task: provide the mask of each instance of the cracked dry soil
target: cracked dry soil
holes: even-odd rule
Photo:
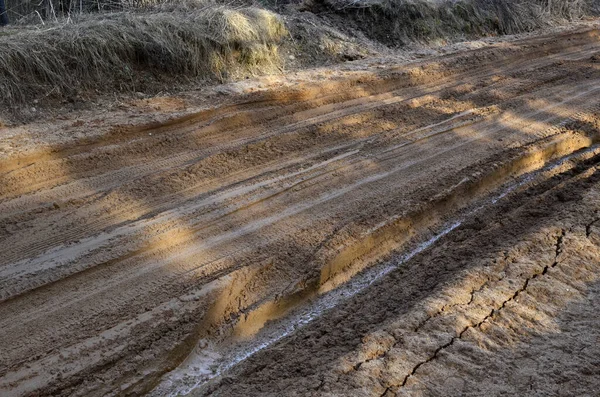
[[[597,314],[600,307],[600,230],[597,217],[600,206],[600,158],[596,156],[578,164],[575,168],[532,185],[503,199],[495,206],[477,214],[434,246],[365,291],[295,334],[257,355],[226,377],[196,393],[200,395],[412,396],[497,395],[600,395],[600,319]]]

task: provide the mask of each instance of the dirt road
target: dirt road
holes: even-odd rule
[[[193,378],[182,382],[197,394],[214,392],[223,395],[299,394],[366,395],[445,393],[449,390],[475,390],[484,374],[500,379],[558,375],[569,351],[579,375],[567,378],[590,395],[597,385],[597,320],[592,314],[598,307],[598,244],[596,218],[600,206],[595,143],[600,139],[600,31],[589,30],[504,43],[410,64],[368,69],[331,79],[247,95],[234,102],[160,124],[116,127],[105,134],[48,135],[46,146],[22,133],[3,138],[3,147],[25,142],[17,153],[5,151],[0,166],[0,394],[10,396],[39,395],[139,395],[154,390],[159,396],[182,390],[162,374],[177,367],[191,352],[260,338],[264,330],[371,268],[425,241],[462,216],[465,223],[352,298],[337,303],[325,314],[268,346],[206,384]],[[498,393],[523,382],[493,383]],[[511,187],[509,194],[492,204],[488,198]],[[516,369],[536,365],[540,370],[525,372]],[[562,159],[556,167],[528,175]]]

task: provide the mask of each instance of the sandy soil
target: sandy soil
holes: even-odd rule
[[[214,99],[215,107],[198,111],[186,108],[186,101],[167,98],[141,101],[118,115],[99,116],[3,130],[0,134],[0,394],[10,396],[41,395],[164,395],[180,393],[234,395],[412,395],[556,393],[577,388],[577,395],[594,395],[598,387],[598,282],[599,250],[596,220],[600,209],[596,143],[600,138],[600,31],[586,30],[491,44],[481,48],[402,64],[384,63],[287,84],[275,82],[268,88]],[[372,280],[289,326],[296,313],[347,287],[380,265],[387,268]],[[257,340],[260,347],[243,354],[243,345]],[[129,115],[145,115],[113,125]],[[413,248],[414,255],[393,261]]]
[[[597,315],[600,297],[600,151],[590,157],[557,169],[482,211],[478,211],[428,250],[405,263],[361,293],[332,309],[326,315],[298,330],[291,336],[259,352],[219,379],[193,391],[191,395],[236,395],[403,396],[494,395],[594,396],[600,392],[600,320]]]

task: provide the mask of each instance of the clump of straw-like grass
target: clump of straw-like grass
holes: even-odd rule
[[[222,79],[241,74],[273,72],[280,66],[277,45],[286,33],[285,25],[277,15],[265,10],[250,7],[237,9],[214,6],[199,10],[150,13],[118,13],[84,19],[77,23],[55,25],[43,30],[29,30],[0,37],[0,89],[3,101],[13,104],[44,96],[65,97],[85,88],[101,92],[136,90],[140,85],[147,86],[168,77],[179,76],[187,78]]]
[[[578,19],[592,12],[599,0],[443,0],[436,1],[424,0],[322,0],[326,6],[337,13],[353,19],[357,27],[376,40],[393,45],[404,45],[411,41],[452,40],[498,34],[512,34],[530,31],[541,27]]]

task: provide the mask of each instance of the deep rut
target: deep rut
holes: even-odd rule
[[[563,381],[553,373],[558,353],[573,378],[579,369],[587,374],[595,364],[593,352],[582,357],[581,351],[594,350],[598,332],[577,320],[579,328],[569,325],[569,334],[557,333],[555,322],[580,310],[579,301],[587,301],[586,311],[593,312],[598,309],[597,291],[600,241],[593,226],[600,203],[600,158],[596,150],[590,154],[569,161],[569,167],[559,166],[540,173],[503,197],[493,206],[475,212],[435,247],[424,252],[356,296],[341,304],[288,337],[252,357],[222,380],[203,385],[190,395],[261,395],[260,390],[302,394],[380,396],[428,394],[441,396],[463,391],[475,385],[474,395],[479,395],[492,385],[507,393],[530,391],[537,384],[543,384],[547,394],[556,393]],[[505,374],[526,370],[518,365],[519,360],[529,360],[533,368],[527,383],[516,382]],[[579,379],[578,393],[592,392],[598,383],[596,378]],[[457,391],[447,381],[448,377],[461,379],[461,389]],[[578,346],[579,354],[564,354],[570,346]],[[534,354],[537,348],[545,351],[538,358]],[[553,350],[557,342],[561,350]]]

